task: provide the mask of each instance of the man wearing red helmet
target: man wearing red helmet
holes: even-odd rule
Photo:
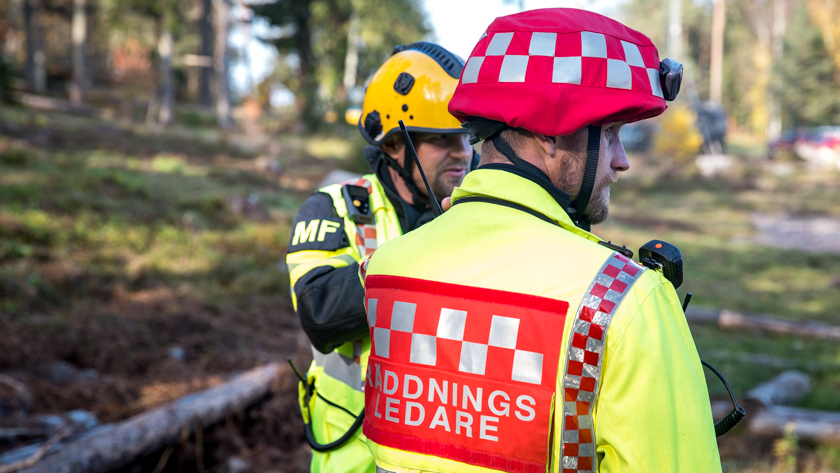
[[[481,165],[453,193],[449,212],[418,230],[383,245],[361,265],[372,344],[365,384],[366,414],[363,429],[379,470],[395,472],[424,471],[619,472],[721,472],[703,369],[673,286],[661,273],[632,262],[630,252],[601,240],[588,229],[608,217],[609,187],[630,166],[618,136],[621,125],[662,114],[678,90],[682,66],[667,59],[660,63],[656,48],[646,36],[602,15],[574,9],[544,9],[497,18],[478,42],[465,66],[448,109],[471,130],[473,142],[483,141]]]

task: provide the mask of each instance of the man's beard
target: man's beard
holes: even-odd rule
[[[436,174],[434,178],[430,183],[432,190],[439,201],[446,197],[450,197],[454,188],[460,185],[463,179],[451,176],[444,172],[447,169],[459,164],[462,160],[447,159],[438,166]],[[425,192],[425,187],[422,188]]]
[[[613,173],[605,176],[598,188],[593,190],[591,199],[584,213],[591,225],[599,224],[607,220],[609,216],[610,190],[609,186],[617,182],[618,178],[617,173]]]

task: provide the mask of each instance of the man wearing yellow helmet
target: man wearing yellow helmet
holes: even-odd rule
[[[300,388],[300,400],[308,441],[313,449],[312,472],[374,472],[375,467],[360,426],[364,415],[363,381],[371,345],[364,303],[364,292],[358,277],[359,261],[386,241],[408,232],[433,219],[430,203],[418,169],[405,154],[405,143],[397,121],[403,120],[416,148],[418,157],[437,197],[447,197],[460,184],[476,157],[460,124],[446,109],[463,70],[463,62],[444,48],[426,41],[395,47],[393,55],[378,69],[367,89],[358,129],[371,146],[365,149],[365,158],[373,172],[359,179],[322,188],[304,203],[295,220],[287,258],[291,281],[293,302],[303,329],[312,343],[314,360]]]

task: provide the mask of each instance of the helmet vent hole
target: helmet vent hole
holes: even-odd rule
[[[402,107],[402,111],[405,112],[408,110],[408,106],[407,104],[403,104]]]
[[[413,115],[410,115],[409,117],[412,121],[414,117],[413,116]]]

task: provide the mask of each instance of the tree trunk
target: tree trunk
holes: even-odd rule
[[[5,84],[4,80],[5,64],[5,59],[3,53],[5,43],[7,24],[7,19],[8,4],[0,12],[0,109],[3,105],[3,96],[4,98],[3,89]]]
[[[681,62],[686,62],[681,58],[682,54],[682,0],[670,0],[669,5],[669,17],[668,40],[667,46],[670,57]]]
[[[785,0],[773,0],[773,13],[771,41],[773,62],[774,66],[781,65],[783,58],[783,40],[786,29],[786,15]],[[781,135],[782,129],[782,113],[781,92],[778,86],[773,86],[776,81],[771,81],[770,96],[769,119],[767,137],[771,140],[777,139]]]
[[[160,84],[159,88],[160,98],[158,121],[159,125],[168,125],[172,123],[173,119],[173,99],[174,95],[173,86],[172,57],[172,52],[173,42],[171,28],[171,20],[169,15],[164,15],[162,20],[158,45],[158,51],[160,59]]]
[[[72,56],[72,81],[70,89],[70,98],[72,103],[77,104],[81,104],[84,98],[84,94],[87,88],[86,84],[85,57],[86,40],[87,32],[87,21],[85,9],[86,0],[74,0],[74,7],[72,19],[72,43],[73,47]]]
[[[295,47],[299,56],[300,64],[297,76],[300,86],[300,91],[296,98],[296,107],[302,123],[307,130],[314,131],[320,126],[321,119],[317,106],[317,98],[318,86],[316,76],[316,62],[311,43],[311,30],[309,25],[311,0],[305,0],[306,8],[300,8],[294,19],[297,31],[294,37]]]
[[[212,0],[202,0],[202,14],[199,24],[199,28],[201,41],[199,55],[207,57],[213,56],[213,47]],[[202,106],[211,107],[213,103],[210,84],[211,85],[212,70],[208,67],[199,67],[199,101]]]
[[[239,7],[245,12],[241,20],[241,31],[243,38],[243,43],[241,53],[241,57],[245,67],[245,87],[246,95],[251,95],[254,82],[252,75],[252,71],[251,58],[249,52],[249,47],[252,37],[250,12],[243,0],[239,0]]]
[[[26,35],[26,77],[28,88],[32,91],[39,93],[45,92],[46,88],[46,74],[45,65],[46,59],[44,47],[42,23],[42,14],[43,12],[40,0],[24,0],[24,11]]]
[[[713,8],[713,16],[711,46],[710,71],[710,100],[718,104],[722,104],[722,70],[723,64],[724,44],[726,21],[726,0],[715,0]]]
[[[227,0],[213,0],[215,5],[216,22],[214,57],[214,66],[216,89],[216,109],[219,127],[223,129],[231,128],[232,124],[228,78],[228,39],[230,6]]]
[[[348,35],[347,40],[347,51],[345,60],[345,64],[343,82],[345,93],[354,87],[356,83],[356,77],[358,69],[358,44],[360,33],[360,19],[357,13],[354,12],[350,18]]]

